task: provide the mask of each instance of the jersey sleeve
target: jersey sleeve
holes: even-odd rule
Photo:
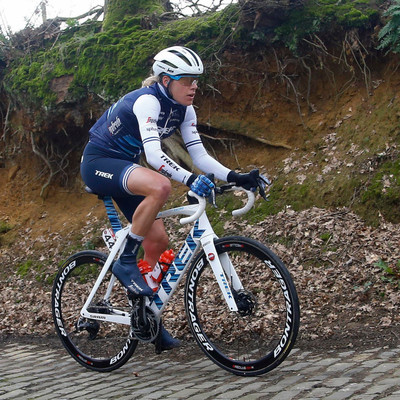
[[[138,123],[146,160],[153,168],[162,174],[179,182],[186,184],[192,173],[188,171],[180,166],[162,151],[160,139],[158,132],[157,123],[161,108],[159,102],[155,96],[151,95],[141,95],[136,101],[133,106],[133,112],[136,116]]]
[[[182,137],[195,166],[206,173],[213,173],[216,178],[227,182],[227,175],[231,171],[208,154],[202,142],[199,134],[197,130],[197,120],[193,105],[187,108],[185,119],[181,125],[181,131]]]

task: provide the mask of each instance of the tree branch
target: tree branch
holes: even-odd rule
[[[92,15],[94,14],[98,14],[99,15],[104,12],[104,7],[100,6],[96,6],[87,12],[75,17],[57,17],[52,20],[55,22],[65,22],[70,20],[73,19],[79,20]]]

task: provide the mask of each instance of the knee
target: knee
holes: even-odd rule
[[[171,183],[169,179],[165,177],[160,175],[160,177],[157,181],[154,186],[154,190],[153,194],[161,201],[164,203],[166,202],[171,192]]]

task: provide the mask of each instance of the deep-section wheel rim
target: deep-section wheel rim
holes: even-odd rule
[[[254,240],[238,237],[222,238],[215,242],[217,253],[221,255],[225,253],[229,255],[244,287],[241,291],[234,291],[229,276],[226,276],[234,296],[242,295],[237,302],[241,308],[236,314],[228,310],[206,256],[203,252],[196,257],[189,272],[185,292],[186,309],[192,332],[203,351],[217,364],[231,372],[240,375],[256,375],[264,373],[278,366],[290,352],[297,336],[299,324],[299,310],[297,294],[289,273],[278,257],[267,248]]]
[[[52,305],[53,317],[57,332],[63,344],[74,359],[87,368],[99,371],[110,371],[120,367],[130,358],[137,345],[137,341],[131,338],[130,326],[83,318],[80,315],[80,311],[91,290],[98,275],[105,262],[106,258],[104,254],[94,251],[84,251],[73,256],[64,263],[57,276],[54,284],[52,296]],[[115,285],[109,302],[104,302],[103,298],[109,279],[105,278],[88,310],[105,314],[113,312],[113,308],[126,311],[129,315],[129,306],[126,294],[118,282]]]

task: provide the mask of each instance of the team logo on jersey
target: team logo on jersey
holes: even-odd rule
[[[161,166],[158,170],[161,174],[170,178],[172,177],[172,174],[165,170],[165,165],[161,165]]]
[[[158,127],[158,129],[159,137],[161,138],[170,136],[176,129],[176,127]]]
[[[180,170],[179,166],[178,166],[171,160],[167,157],[168,156],[163,155],[162,154],[161,159],[173,169],[177,171],[179,171]],[[166,165],[161,166],[163,167]]]
[[[119,132],[122,127],[122,123],[119,117],[117,116],[114,121],[111,121],[110,125],[108,128],[109,132],[114,136],[115,135]]]

